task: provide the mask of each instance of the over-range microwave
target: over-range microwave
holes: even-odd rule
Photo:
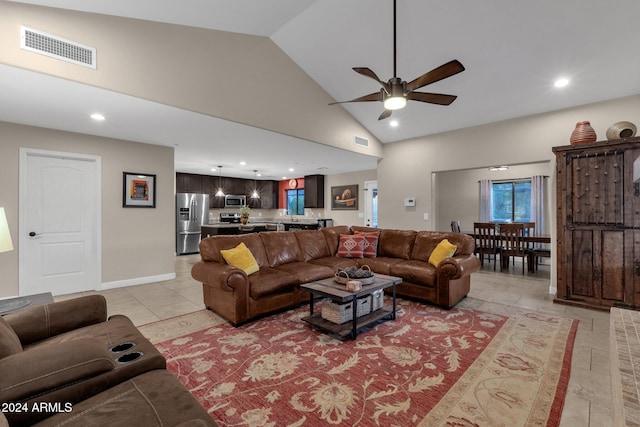
[[[246,206],[246,196],[244,195],[226,195],[225,198],[225,207],[236,208]]]

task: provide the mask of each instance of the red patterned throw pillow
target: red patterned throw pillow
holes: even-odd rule
[[[364,250],[366,243],[364,236],[341,234],[340,239],[337,255],[338,257],[353,258],[363,258]]]
[[[364,248],[363,255],[364,258],[375,258],[377,255],[377,251],[379,235],[379,232],[367,232],[355,231],[353,235],[359,236],[363,236],[366,244]]]

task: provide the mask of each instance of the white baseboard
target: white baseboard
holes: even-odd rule
[[[137,278],[118,281],[108,282],[103,283],[99,285],[97,290],[103,290],[112,289],[130,286],[133,286],[157,282],[172,280],[176,278],[176,273],[170,273],[170,274],[142,277]]]

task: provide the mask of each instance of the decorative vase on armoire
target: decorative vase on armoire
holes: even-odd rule
[[[598,139],[594,130],[591,126],[589,121],[582,121],[577,123],[575,128],[571,135],[570,140],[570,144],[578,144],[592,142],[594,142]]]

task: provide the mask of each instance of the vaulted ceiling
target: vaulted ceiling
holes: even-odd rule
[[[397,75],[408,81],[452,59],[457,59],[467,68],[464,72],[426,87],[424,91],[457,95],[457,100],[448,107],[410,101],[405,109],[394,112],[391,118],[397,120],[398,127],[390,126],[391,119],[377,120],[384,107],[378,102],[344,104],[334,108],[344,108],[384,144],[395,141],[591,103],[640,93],[640,57],[637,53],[637,18],[640,14],[640,3],[636,0],[541,0],[537,1],[507,0],[451,1],[439,0],[397,0]],[[18,2],[269,37],[335,100],[347,100],[379,90],[377,82],[352,71],[351,67],[369,67],[384,81],[393,76],[393,0],[179,0],[98,0],[89,2],[81,0],[25,0]],[[12,121],[5,103],[19,101],[6,99],[0,102],[0,120]],[[320,146],[316,159],[335,156],[335,151]],[[569,79],[569,85],[560,89],[553,87],[554,80],[562,77]],[[181,147],[176,147],[176,162],[181,161]],[[375,159],[366,159],[367,167],[375,164]],[[17,71],[0,69],[0,75]],[[68,130],[81,131],[70,123]],[[185,112],[165,112],[177,116]],[[126,132],[114,137],[127,138]],[[48,81],[46,87],[60,83]],[[211,126],[225,124],[209,122]]]

